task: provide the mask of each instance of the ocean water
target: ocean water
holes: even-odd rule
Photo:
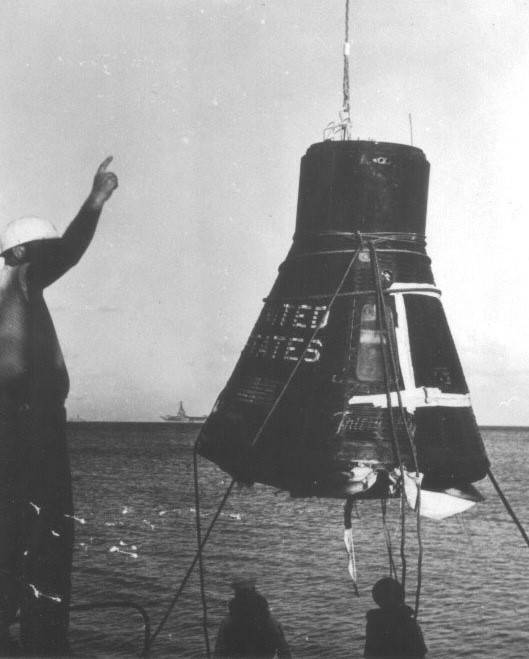
[[[74,563],[74,604],[126,599],[145,607],[155,628],[191,562],[196,549],[192,449],[198,429],[170,424],[82,423],[69,425],[77,520]],[[379,502],[360,502],[354,523],[359,579],[359,597],[354,596],[343,545],[342,504],[336,500],[297,500],[260,485],[233,491],[204,551],[209,633],[212,643],[231,594],[230,581],[236,575],[253,575],[281,623],[295,657],[362,657],[366,611],[373,607],[370,592],[375,581],[389,572]],[[462,516],[439,522],[422,519],[424,551],[422,592],[419,618],[431,658],[446,659],[457,657],[526,659],[529,655],[529,550],[487,479],[478,486],[487,499]],[[70,621],[73,652],[93,656],[132,656],[141,650],[143,628],[140,616],[132,609],[73,611]],[[529,429],[484,428],[483,432],[493,471],[523,524],[529,528],[528,491],[526,469],[529,453]],[[194,573],[153,647],[153,656],[200,657],[205,655],[198,573]],[[207,460],[200,459],[199,471],[203,529],[207,527],[231,479]],[[413,604],[417,551],[414,517],[410,513],[407,546],[409,604]],[[398,532],[398,502],[389,503],[389,528]]]

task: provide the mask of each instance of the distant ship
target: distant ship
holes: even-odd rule
[[[180,401],[178,411],[176,415],[162,415],[161,418],[166,421],[169,422],[187,424],[202,424],[206,420],[207,416],[188,416],[184,408],[182,400]]]

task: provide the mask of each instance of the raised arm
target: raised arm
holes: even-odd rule
[[[112,160],[112,156],[108,156],[99,166],[94,177],[92,189],[77,215],[72,221],[60,239],[45,241],[38,245],[31,257],[28,272],[28,280],[31,286],[46,287],[55,281],[78,262],[86,250],[94,235],[101,212],[104,205],[118,185],[117,175],[106,170]]]

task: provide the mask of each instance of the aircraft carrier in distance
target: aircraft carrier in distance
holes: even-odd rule
[[[206,420],[207,416],[188,416],[184,408],[182,400],[180,401],[178,411],[176,415],[162,415],[161,418],[165,421],[174,423],[189,424],[202,424]]]

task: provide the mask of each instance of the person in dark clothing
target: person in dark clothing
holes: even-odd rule
[[[367,616],[366,638],[364,656],[372,658],[411,659],[422,659],[427,651],[420,628],[413,615],[413,610],[404,603],[404,592],[401,584],[393,578],[387,577],[378,581],[374,586],[372,592],[373,599],[380,608],[368,611]]]
[[[235,581],[232,585],[235,591],[235,597],[228,603],[229,613],[221,624],[216,641],[214,656],[219,658],[236,657],[290,658],[291,654],[280,624],[271,615],[266,598],[256,591],[253,581]]]
[[[25,218],[9,223],[0,238],[0,252],[5,264],[0,271],[0,655],[13,655],[16,642],[9,636],[9,627],[20,610],[20,651],[25,655],[68,655],[68,630],[73,540],[73,511],[70,470],[65,430],[66,420],[64,405],[69,390],[69,378],[53,324],[42,291],[78,262],[92,239],[104,204],[118,185],[116,174],[107,171],[111,156],[98,167],[90,194],[61,238],[52,224],[39,218]]]

